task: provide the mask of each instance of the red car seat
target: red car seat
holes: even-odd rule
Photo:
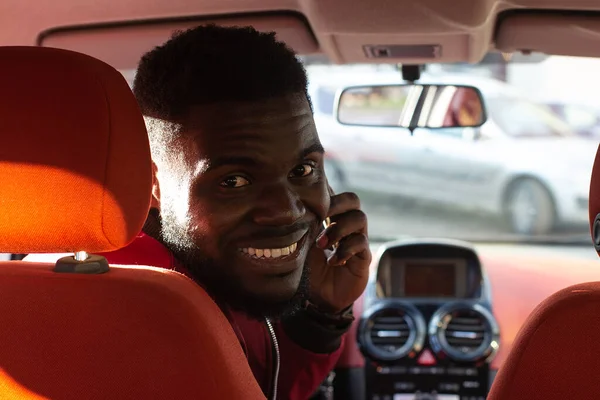
[[[490,400],[595,400],[600,398],[600,382],[596,375],[600,368],[600,282],[591,282],[568,287],[551,296],[536,308],[522,327],[514,343],[510,354],[498,373],[488,398]],[[591,181],[589,210],[593,236],[596,250],[600,252],[600,150],[597,154]],[[600,264],[598,273],[600,277]]]
[[[151,193],[151,163],[148,140],[142,116],[125,79],[113,68],[88,56],[63,50],[34,47],[0,47],[0,132],[3,138],[0,150],[0,253],[77,253],[77,257],[64,257],[56,263],[0,262],[0,399],[212,399],[264,399],[231,326],[210,297],[189,279],[175,272],[149,267],[108,266],[104,258],[87,254],[116,250],[130,243],[141,229],[149,208]]]

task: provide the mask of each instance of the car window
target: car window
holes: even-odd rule
[[[554,115],[549,109],[542,105],[531,102],[525,99],[513,98],[497,98],[486,98],[487,111],[489,116],[500,128],[506,134],[512,137],[567,137],[574,136],[573,130],[559,118]]]
[[[566,105],[563,109],[564,118],[570,125],[577,129],[581,129],[590,128],[596,125],[598,122],[600,112],[595,112],[590,109],[582,107],[570,105]]]
[[[312,101],[317,103],[314,105],[319,113],[329,115],[333,115],[336,92],[336,87],[321,86],[317,88],[316,98]]]

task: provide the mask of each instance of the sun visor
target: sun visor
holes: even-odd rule
[[[135,69],[142,55],[146,52],[168,40],[175,31],[188,29],[203,24],[213,23],[224,26],[251,26],[260,31],[271,31],[276,32],[278,39],[286,43],[299,54],[312,54],[319,51],[319,46],[306,20],[301,14],[293,13],[284,13],[276,14],[250,14],[225,17],[203,18],[194,18],[143,22],[110,24],[52,29],[40,35],[37,45],[71,50],[90,55],[105,62],[118,69]]]
[[[539,52],[547,54],[589,57],[600,57],[600,15],[567,15],[528,12],[523,14],[514,14],[501,18],[497,28],[495,46],[499,50],[506,53],[525,51]]]

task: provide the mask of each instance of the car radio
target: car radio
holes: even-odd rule
[[[377,268],[365,294],[365,310],[361,317],[358,334],[359,346],[366,359],[365,371],[367,400],[485,400],[490,384],[490,363],[499,348],[499,329],[492,312],[489,286],[475,251],[466,243],[455,241],[419,241],[415,242],[395,242],[384,246],[376,256]]]

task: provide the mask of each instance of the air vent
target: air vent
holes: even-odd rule
[[[417,309],[410,305],[398,302],[390,302],[386,301],[378,304],[364,313],[359,330],[359,342],[365,356],[376,360],[387,361],[398,360],[407,356],[414,351],[418,352],[422,348],[425,336],[425,323],[423,317]]]
[[[472,362],[489,359],[497,352],[499,341],[499,329],[493,315],[486,309],[478,305],[450,304],[439,309],[433,316],[429,326],[429,337],[433,350],[440,355],[444,355],[456,361]]]
[[[386,352],[394,353],[405,346],[410,336],[411,330],[407,317],[397,310],[393,309],[383,310],[380,315],[375,316],[370,322],[371,328],[370,334],[372,343]]]
[[[471,310],[460,310],[446,317],[447,325],[445,332],[445,337],[449,346],[464,354],[467,354],[477,350],[483,343],[486,330],[486,324],[482,316]]]

